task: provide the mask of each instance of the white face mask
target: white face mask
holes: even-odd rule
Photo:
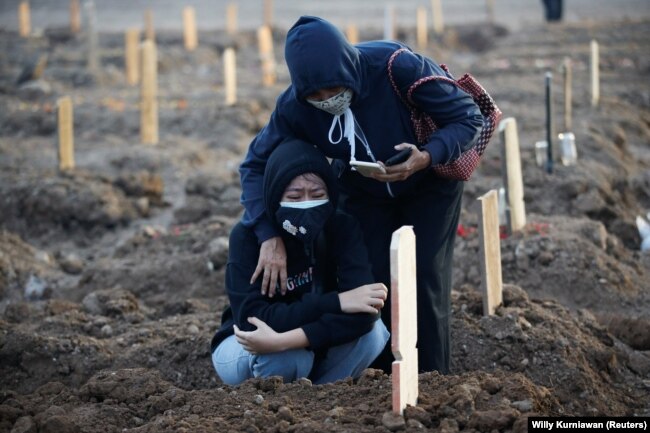
[[[317,108],[335,116],[341,116],[350,106],[354,92],[350,89],[345,89],[344,91],[324,101],[316,101],[307,99],[307,102]]]
[[[311,200],[307,201],[289,202],[280,202],[280,206],[282,207],[298,209],[307,209],[322,205],[328,202],[328,199],[324,199],[320,200]]]

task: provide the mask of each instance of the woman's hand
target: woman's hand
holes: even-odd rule
[[[309,343],[305,334],[301,328],[297,328],[283,333],[277,333],[263,321],[255,317],[250,317],[247,321],[258,328],[253,331],[241,331],[235,324],[234,329],[236,339],[250,354],[261,354],[277,352],[303,347],[307,347]]]
[[[284,295],[287,290],[287,268],[286,264],[287,260],[286,250],[282,238],[278,236],[268,239],[261,244],[260,252],[257,266],[249,283],[253,284],[263,271],[263,278],[261,288],[261,295],[268,293],[269,297],[273,297],[276,292],[276,288],[280,285],[281,294]]]
[[[394,147],[397,151],[410,147],[413,149],[409,158],[402,163],[392,166],[384,166],[387,174],[373,173],[370,177],[382,182],[386,182],[403,181],[415,173],[431,166],[431,155],[425,150],[419,150],[415,145],[407,143],[402,143]]]
[[[341,310],[345,313],[364,313],[377,314],[383,308],[385,300],[387,299],[388,291],[385,285],[381,283],[374,283],[359,287],[355,289],[344,292],[338,294],[341,306]]]

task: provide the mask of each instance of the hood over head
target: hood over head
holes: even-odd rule
[[[339,29],[327,21],[317,17],[302,16],[288,32],[285,47],[285,58],[290,74],[296,98],[301,101],[305,100],[307,96],[320,89],[340,86],[352,89],[355,95],[359,95],[361,91],[361,84],[359,52],[354,46],[350,44]]]
[[[323,179],[327,188],[330,202],[335,209],[338,194],[335,174],[327,159],[322,152],[312,145],[302,140],[291,138],[282,142],[272,153],[267,162],[264,174],[264,202],[266,211],[271,221],[275,221],[275,216],[285,189],[294,178],[300,175],[313,172]]]

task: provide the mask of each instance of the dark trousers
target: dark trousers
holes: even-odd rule
[[[545,16],[547,21],[559,21],[562,19],[562,15],[563,9],[562,0],[543,0],[544,5],[545,9]]]
[[[363,231],[375,278],[390,288],[390,245],[392,233],[403,225],[412,225],[416,238],[417,308],[419,368],[420,372],[436,370],[444,374],[449,373],[450,359],[450,298],[454,241],[460,213],[463,183],[440,179],[431,175],[424,178],[413,191],[397,198],[378,198],[355,192],[343,187],[341,205],[343,209],[357,218]],[[389,373],[393,359],[389,344],[373,365]],[[382,318],[389,331],[391,330],[390,292],[389,298],[382,311]]]

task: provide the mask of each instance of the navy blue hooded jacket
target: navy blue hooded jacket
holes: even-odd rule
[[[262,179],[266,162],[273,149],[289,135],[315,144],[326,156],[340,160],[341,171],[346,170],[342,180],[346,188],[379,197],[397,196],[411,189],[427,174],[425,169],[416,173],[404,181],[390,183],[390,192],[386,184],[349,171],[350,148],[346,138],[337,144],[332,144],[327,136],[334,116],[308,104],[306,97],[319,89],[343,86],[353,90],[354,94],[350,108],[363,131],[375,158],[382,162],[397,152],[393,146],[405,142],[415,144],[416,139],[408,108],[401,101],[391,85],[387,69],[389,57],[405,45],[390,41],[375,41],[351,45],[337,28],[323,19],[305,16],[300,18],[288,33],[285,48],[285,55],[292,83],[279,97],[269,122],[254,139],[240,168],[242,187],[242,203],[245,208],[243,224],[253,227],[260,242],[277,235],[277,231],[265,216],[262,200]],[[474,146],[483,125],[483,118],[478,107],[470,96],[452,84],[431,81],[419,87],[413,95],[414,102],[432,117],[439,128],[422,148],[430,154],[432,165],[454,160],[464,151]],[[393,75],[402,95],[418,79],[433,75],[446,75],[436,62],[410,51],[398,55],[393,65]],[[357,144],[355,158],[361,161],[372,161],[361,145]]]
[[[210,343],[212,351],[226,338],[234,333],[233,324],[246,331],[255,330],[254,326],[247,322],[248,317],[258,317],[277,332],[285,332],[299,327],[303,329],[312,350],[319,350],[346,343],[355,339],[370,331],[380,314],[356,313],[342,313],[338,293],[356,288],[374,282],[360,227],[352,216],[336,211],[329,219],[324,228],[326,248],[314,260],[301,241],[281,229],[275,219],[273,223],[281,234],[287,253],[288,290],[286,295],[277,294],[272,298],[261,294],[261,276],[251,285],[249,280],[257,265],[260,248],[254,230],[239,223],[231,231],[229,256],[226,271],[226,287],[230,304],[222,316],[222,325]],[[330,202],[336,205],[336,180],[331,168],[322,153],[307,143],[294,139],[280,145],[269,160],[264,179],[264,192],[267,216],[271,218],[277,210],[283,192],[293,178],[304,173],[316,173],[326,182]],[[316,289],[313,282],[317,274],[322,276],[322,289]]]

